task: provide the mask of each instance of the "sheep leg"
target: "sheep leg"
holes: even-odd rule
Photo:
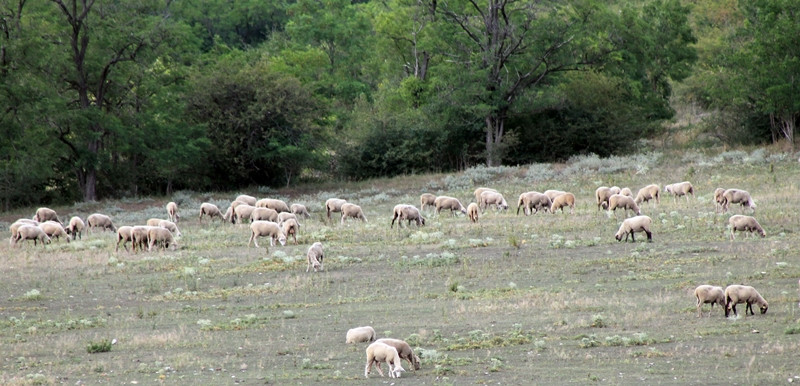
[[[749,315],[755,315],[752,308],[752,303],[748,302],[746,304],[746,315],[748,315],[748,309],[749,311]]]
[[[646,229],[644,230],[647,236],[648,242],[652,242],[652,232]]]

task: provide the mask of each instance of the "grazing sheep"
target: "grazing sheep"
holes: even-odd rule
[[[292,204],[290,207],[291,213],[293,213],[298,216],[302,215],[306,218],[310,218],[311,217],[309,212],[305,205],[299,204]]]
[[[395,348],[402,359],[408,361],[412,369],[416,371],[420,369],[420,361],[418,356],[413,353],[413,351],[408,343],[402,340],[389,338],[383,338],[376,341],[386,344]]]
[[[634,201],[639,205],[643,203],[654,199],[656,202],[652,204],[659,203],[660,205],[660,187],[656,184],[652,184],[644,187],[639,190]]]
[[[265,198],[257,201],[255,205],[257,207],[264,207],[272,209],[279,213],[286,212],[290,212],[290,209],[286,202],[278,199]]]
[[[226,211],[223,216],[223,220],[226,221],[230,221],[231,223],[235,223],[235,208],[240,205],[249,205],[242,201],[233,201],[230,205]]]
[[[481,197],[482,193],[486,191],[496,192],[498,191],[492,188],[480,187],[474,190],[475,202],[480,203],[481,201]]]
[[[289,218],[281,223],[282,229],[284,234],[287,239],[291,235],[296,246],[298,243],[296,239],[296,235],[300,226],[295,219]]]
[[[456,216],[456,210],[464,214],[468,214],[466,209],[457,198],[446,196],[438,196],[435,200],[434,206],[435,205],[437,216],[442,209],[450,209],[453,216]]]
[[[596,188],[595,194],[598,210],[603,209],[608,209],[608,200],[613,194],[610,188],[603,186]]]
[[[694,292],[697,302],[696,304],[697,308],[698,317],[702,316],[701,309],[704,303],[711,303],[711,309],[713,312],[713,307],[715,303],[720,305],[724,310],[726,301],[724,291],[722,287],[707,285],[701,285],[696,288]]]
[[[117,241],[115,247],[115,252],[117,252],[121,241],[124,248],[125,248],[126,252],[130,252],[127,246],[127,242],[129,241],[133,242],[132,235],[133,226],[120,226],[117,231]]]
[[[766,314],[768,307],[768,303],[753,287],[741,285],[729,285],[725,290],[726,305],[725,314],[727,318],[732,310],[737,317],[738,315],[735,305],[742,303],[746,303],[746,316],[748,313],[748,309],[750,315],[755,315],[752,308],[752,304],[756,304],[759,306],[761,314]]]
[[[8,227],[11,232],[10,244],[14,245],[14,241],[17,236],[18,230],[21,226],[25,225],[29,225],[38,226],[39,222],[34,220],[28,219],[18,219]]]
[[[172,232],[175,237],[182,237],[182,235],[179,229],[175,223],[171,221],[167,220],[160,220],[157,224],[157,226],[167,229],[171,232]]]
[[[533,191],[527,192],[521,194],[518,199],[518,203],[517,216],[519,213],[520,208],[523,208],[523,212],[526,216],[535,213],[541,210],[549,211],[552,205],[552,202],[548,196],[538,192]]]
[[[508,205],[502,194],[498,192],[494,191],[483,191],[481,195],[479,203],[484,212],[488,209],[489,205],[495,205],[496,210],[508,210]]]
[[[617,186],[613,186],[609,188],[612,194],[619,194],[621,192],[621,188],[620,188]]]
[[[730,204],[739,204],[743,207],[747,206],[751,208],[752,211],[755,211],[756,205],[753,200],[749,192],[744,190],[736,189],[728,189],[723,193],[722,200],[722,204],[723,212],[727,212]]]
[[[144,225],[145,226],[133,226],[131,233],[132,248],[135,253],[137,248],[138,247],[142,252],[149,244],[149,230],[153,227]]]
[[[180,217],[178,213],[178,205],[174,202],[170,202],[166,205],[166,209],[168,214],[169,220],[175,223],[177,223]]]
[[[619,194],[614,194],[609,198],[608,205],[608,210],[609,212],[613,211],[616,215],[616,209],[620,208],[624,210],[627,216],[627,210],[629,209],[637,215],[641,215],[641,211],[633,198]]]
[[[552,201],[557,197],[566,193],[565,191],[555,190],[550,189],[552,190],[547,190],[542,193],[545,195]]]
[[[98,227],[104,230],[108,229],[114,232],[118,231],[113,224],[110,217],[103,214],[96,213],[87,217],[87,224],[89,232],[91,233],[93,228],[97,228]]]
[[[412,205],[404,204],[397,204],[393,209],[393,217],[392,222],[390,228],[394,228],[393,227],[395,220],[398,220],[398,226],[400,227],[403,220],[407,220],[407,226],[410,226],[411,221],[414,221],[418,227],[425,225],[425,219],[421,215],[420,211]]]
[[[279,213],[273,209],[264,207],[256,207],[252,212],[250,216],[250,221],[265,221],[278,222],[279,217]]]
[[[346,335],[346,343],[372,342],[376,340],[376,334],[374,329],[370,326],[364,326],[360,327],[349,329]]]
[[[54,221],[59,223],[63,225],[63,224],[58,218],[57,214],[54,210],[44,207],[40,207],[42,208],[38,208],[33,217],[33,221],[34,220],[41,223],[47,221]]]
[[[235,200],[233,201],[239,201],[241,202],[252,206],[256,206],[257,200],[255,197],[244,194],[240,194],[242,195],[237,196]]]
[[[356,219],[360,219],[364,222],[368,222],[363,212],[361,207],[357,205],[349,203],[344,203],[341,208],[341,223],[344,224],[345,219],[349,217]]]
[[[574,213],[575,197],[572,193],[567,192],[557,196],[552,200],[552,204],[549,210],[554,215],[556,210],[561,209],[562,213],[565,206],[569,206],[570,210],[570,214]]]
[[[376,342],[369,345],[366,350],[367,361],[365,368],[365,377],[369,377],[372,365],[375,364],[379,373],[383,378],[384,375],[380,366],[380,362],[386,362],[389,369],[390,378],[400,378],[400,373],[405,371],[401,365],[401,359],[397,349],[387,344]]]
[[[420,210],[424,210],[426,205],[430,207],[434,207],[435,209],[435,204],[436,196],[432,194],[428,193],[425,193],[420,196],[420,201],[421,205]]]
[[[50,243],[51,240],[42,229],[37,226],[27,224],[20,226],[17,230],[16,236],[13,240],[13,245],[17,245],[18,242],[28,240],[34,240],[34,245],[36,245],[37,241],[41,241],[43,248],[46,243]]]
[[[53,238],[59,239],[62,235],[66,240],[68,244],[70,242],[70,238],[64,228],[62,224],[54,221],[46,221],[38,225],[52,241]]]
[[[200,209],[199,221],[202,223],[203,216],[207,216],[211,219],[218,217],[224,221],[224,217],[223,214],[217,206],[211,203],[206,202],[201,204]]]
[[[310,246],[307,253],[308,266],[307,267],[307,273],[313,267],[315,273],[319,269],[320,271],[323,270],[323,265],[324,253],[323,248],[321,242],[316,242]]]
[[[729,218],[730,234],[730,239],[734,240],[734,235],[735,231],[758,232],[763,239],[766,235],[766,232],[764,230],[755,218],[750,216],[740,215],[735,215]]]
[[[299,220],[295,214],[290,212],[280,212],[282,213],[278,213],[277,219],[279,224],[284,222],[289,219],[292,219],[296,221],[298,226],[302,226],[299,222]]]
[[[642,231],[647,234],[648,241],[652,241],[652,234],[650,228],[652,221],[650,217],[642,215],[634,217],[628,218],[623,221],[615,237],[619,241],[621,241],[624,234],[626,243],[629,235],[631,236],[632,242],[635,242],[634,233]]]
[[[723,205],[723,195],[726,189],[720,188],[716,188],[714,192],[715,210],[715,212],[718,212],[722,210]]]
[[[173,237],[173,234],[167,229],[159,226],[157,227],[150,227],[148,231],[148,238],[149,242],[148,251],[152,251],[153,247],[157,245],[159,248],[177,250],[177,245]]]
[[[694,192],[693,185],[688,181],[683,181],[685,182],[676,183],[665,186],[665,192],[671,193],[673,196],[673,200],[681,196],[685,196],[688,203],[689,198],[689,194],[694,198]]]
[[[341,208],[346,202],[346,200],[335,198],[331,198],[327,200],[325,204],[327,215],[328,220],[331,220],[331,212],[341,212]]]
[[[266,237],[266,236],[270,237],[270,247],[275,245],[274,241],[277,240],[281,245],[285,245],[286,241],[286,236],[278,224],[270,221],[255,221],[250,224],[251,232],[251,236],[248,243],[248,247],[254,243],[256,248],[260,248],[257,242],[257,238],[262,236]]]
[[[74,241],[78,237],[82,238],[82,232],[85,226],[83,221],[80,217],[74,216],[70,219],[69,224],[66,229],[67,233],[71,235]]]
[[[626,187],[624,188],[622,188],[618,194],[619,194],[633,198],[634,198],[634,196],[630,188]]]
[[[252,212],[257,208],[248,204],[242,204],[236,206],[233,211],[232,222],[239,224],[243,223],[243,219],[250,219]]]
[[[470,203],[467,208],[467,213],[469,218],[472,223],[477,222],[479,218],[479,208],[478,204],[474,203]]]

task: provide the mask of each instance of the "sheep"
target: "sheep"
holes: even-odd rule
[[[93,228],[99,227],[104,230],[108,229],[114,232],[118,231],[115,226],[114,226],[110,217],[99,213],[95,213],[87,217],[87,224],[89,232],[91,232]]]
[[[649,243],[652,241],[652,234],[650,228],[652,221],[650,217],[644,215],[628,218],[624,220],[615,236],[618,242],[622,240],[622,236],[625,236],[626,243],[629,235],[631,236],[632,242],[635,242],[634,233],[641,231],[646,232]]]
[[[82,230],[84,229],[85,225],[83,221],[80,217],[74,216],[70,219],[69,226],[65,229],[67,233],[71,235],[74,241],[79,236],[82,240]]]
[[[289,206],[283,201],[278,199],[264,198],[265,199],[258,200],[255,205],[257,207],[264,207],[272,209],[279,213],[286,212],[290,212]]]
[[[613,194],[610,188],[603,186],[596,188],[595,195],[598,210],[603,209],[608,209],[608,200]]]
[[[341,208],[341,212],[342,214],[341,219],[341,223],[344,224],[345,219],[349,217],[357,219],[361,219],[364,222],[368,222],[363,212],[361,207],[357,205],[349,203],[345,203]]]
[[[255,197],[244,194],[240,194],[242,195],[237,196],[234,201],[239,201],[246,204],[253,206],[256,206],[257,200]]]
[[[613,186],[609,188],[612,195],[615,194],[619,194],[621,192],[621,188],[620,188],[617,186]]]
[[[742,207],[749,206],[754,213],[756,206],[749,192],[744,190],[736,189],[728,189],[723,193],[722,198],[722,204],[723,212],[727,212],[730,204],[741,204]]]
[[[58,218],[56,211],[46,207],[42,207],[37,209],[32,219],[40,223],[47,221],[54,221],[59,223],[63,225],[63,224]]]
[[[255,221],[250,224],[251,232],[251,236],[248,243],[248,247],[254,243],[256,248],[260,248],[257,242],[257,238],[261,236],[270,236],[270,246],[275,246],[274,241],[277,240],[283,246],[286,242],[286,236],[278,224],[270,221]]]
[[[219,218],[224,220],[223,214],[217,206],[211,203],[205,202],[201,204],[200,208],[199,221],[202,223],[203,216],[208,216],[211,220],[215,217],[219,217]]]
[[[13,245],[15,245],[20,241],[30,240],[34,240],[34,245],[36,245],[37,241],[41,241],[43,248],[46,243],[50,243],[52,241],[43,230],[37,226],[27,224],[20,226],[17,230],[16,236],[13,240]]]
[[[236,206],[233,211],[232,222],[240,224],[243,222],[243,219],[250,219],[252,212],[257,208],[248,204],[242,204]]]
[[[618,194],[619,194],[633,198],[634,198],[634,196],[630,188],[626,187],[624,188],[622,188]]]
[[[641,205],[643,203],[655,199],[654,207],[656,203],[660,203],[660,187],[656,184],[652,184],[644,187],[639,190],[634,201],[635,201],[637,205]]]
[[[715,213],[721,211],[723,202],[723,195],[726,189],[722,188],[716,188],[714,192],[715,209]]]
[[[170,221],[176,223],[177,223],[180,217],[178,213],[178,205],[174,202],[171,202],[167,203],[166,208],[168,215]]]
[[[247,205],[245,202],[241,201],[233,201],[230,205],[226,211],[223,216],[223,220],[226,221],[230,221],[231,223],[235,223],[235,208],[240,205]]]
[[[613,194],[609,199],[608,210],[609,212],[614,211],[616,217],[616,209],[620,208],[624,210],[626,214],[628,209],[633,210],[631,211],[637,215],[641,215],[641,211],[634,199],[631,198],[631,197],[619,194]]]
[[[309,248],[307,254],[307,258],[308,264],[306,272],[308,272],[313,267],[315,273],[319,269],[321,272],[323,269],[323,265],[324,253],[321,242],[314,242]]]
[[[498,192],[494,191],[485,191],[481,193],[480,201],[479,202],[484,212],[488,209],[489,205],[495,205],[496,210],[508,210],[508,205],[502,194]]]
[[[725,314],[727,318],[732,310],[737,317],[738,315],[735,305],[742,303],[746,303],[746,310],[745,314],[747,315],[749,309],[750,315],[755,315],[752,308],[752,304],[756,304],[759,306],[761,314],[766,314],[768,307],[768,303],[753,287],[742,285],[729,285],[725,290],[726,305]]]
[[[290,212],[282,212],[277,214],[277,221],[279,224],[284,222],[287,220],[292,219],[297,222],[298,227],[302,225],[299,222],[299,220],[295,214]]]
[[[666,185],[664,191],[673,194],[673,201],[678,197],[682,196],[686,197],[688,203],[690,194],[694,198],[694,192],[693,185],[688,180],[683,182]]]
[[[341,212],[341,208],[346,202],[346,200],[335,198],[331,198],[326,200],[325,204],[327,215],[328,220],[331,220],[331,212]]]
[[[115,247],[115,252],[118,252],[120,241],[125,249],[127,253],[131,251],[127,248],[127,242],[130,241],[132,242],[132,232],[133,226],[122,226],[117,229],[117,241]]]
[[[482,193],[486,191],[496,192],[498,191],[492,188],[480,187],[474,191],[475,201],[478,203],[482,202],[481,201],[481,197]]]
[[[552,205],[552,202],[548,196],[538,192],[533,191],[527,192],[521,194],[518,199],[518,203],[517,216],[519,213],[520,208],[523,208],[523,212],[526,216],[535,213],[541,210],[549,211]]]
[[[29,225],[38,226],[39,222],[34,220],[28,219],[18,219],[8,227],[11,232],[11,237],[9,243],[13,245],[18,233],[18,229],[24,225]]]
[[[389,338],[383,338],[376,341],[386,344],[395,348],[400,356],[400,358],[408,361],[414,371],[420,370],[420,360],[418,356],[413,353],[413,351],[408,343],[402,340]]]
[[[166,228],[160,227],[151,227],[148,231],[148,236],[149,244],[148,251],[152,251],[153,247],[157,245],[161,246],[165,250],[169,248],[173,250],[177,250],[177,245],[174,240],[172,232],[168,231],[170,230]]]
[[[290,218],[278,225],[280,225],[286,238],[287,238],[291,235],[294,241],[295,245],[299,244],[296,239],[296,235],[298,231],[300,225],[297,223],[296,219]]]
[[[428,193],[425,193],[420,196],[420,201],[421,205],[420,210],[424,210],[426,205],[430,207],[435,207],[435,204],[436,196],[432,194]]]
[[[479,217],[479,208],[478,204],[474,203],[470,203],[467,208],[468,218],[469,216],[470,221],[474,223],[478,221]]]
[[[172,232],[175,237],[181,237],[182,235],[176,224],[172,221],[155,218],[147,219],[146,225],[153,227],[160,227],[165,228]]]
[[[389,368],[389,373],[391,378],[400,378],[400,373],[405,371],[401,365],[401,359],[398,351],[394,347],[384,343],[375,342],[369,345],[366,350],[367,361],[365,368],[365,377],[369,378],[369,374],[371,370],[372,365],[375,364],[379,373],[383,378],[384,375],[380,366],[380,362],[386,362]]]
[[[295,203],[290,206],[290,210],[292,214],[293,213],[298,216],[302,215],[306,218],[310,218],[311,217],[309,212],[305,205]]]
[[[734,235],[735,231],[739,231],[758,232],[762,238],[766,237],[766,233],[759,223],[754,217],[742,215],[735,215],[729,218],[730,234],[730,238],[732,242],[735,238]]]
[[[398,221],[398,227],[401,228],[403,219],[408,221],[407,226],[410,226],[411,221],[415,221],[418,227],[419,227],[425,224],[425,219],[421,216],[420,212],[417,208],[412,205],[408,204],[399,204],[394,206],[393,211],[393,216],[390,228],[392,228],[396,220]]]
[[[456,211],[459,211],[464,214],[468,214],[466,209],[457,198],[446,196],[438,196],[435,200],[434,206],[435,205],[437,216],[442,209],[450,209],[453,216],[456,216]]]
[[[70,242],[70,238],[64,228],[62,224],[54,221],[46,221],[38,225],[52,241],[53,238],[60,239],[61,236],[65,237],[68,244]]]
[[[557,197],[566,193],[565,191],[555,190],[550,189],[552,190],[547,190],[542,193],[545,195],[552,201]]]
[[[278,212],[270,208],[262,207],[260,208],[256,207],[250,215],[250,221],[267,221],[278,222],[279,214]]]
[[[695,289],[694,294],[697,300],[696,304],[698,317],[702,317],[701,309],[704,303],[711,303],[711,309],[713,312],[713,307],[715,303],[720,305],[723,309],[726,307],[725,303],[726,303],[724,291],[722,287],[707,285],[700,285]]]
[[[145,246],[149,246],[149,230],[153,227],[144,225],[145,226],[133,226],[131,232],[131,236],[132,246],[133,252],[136,252],[137,246],[138,246],[140,250],[144,250]]]
[[[569,206],[570,210],[570,214],[574,213],[575,201],[575,196],[571,193],[567,192],[557,196],[552,200],[552,204],[549,210],[551,214],[555,214],[555,210],[561,209],[562,213],[565,206]]]
[[[346,344],[355,343],[368,342],[372,342],[376,340],[376,333],[374,329],[370,326],[362,326],[354,328],[348,330],[346,336]]]

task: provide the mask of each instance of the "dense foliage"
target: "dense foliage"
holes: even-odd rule
[[[42,2],[0,0],[0,199],[4,207],[54,201],[94,200],[102,197],[169,193],[176,189],[207,190],[285,184],[308,178],[355,178],[458,169],[473,165],[563,160],[575,154],[612,154],[635,150],[641,140],[656,135],[673,116],[674,90],[679,84],[681,103],[694,103],[713,113],[705,123],[708,132],[727,143],[777,141],[793,142],[800,107],[797,96],[799,7],[789,0],[715,0],[702,5],[676,0],[620,1],[384,0],[179,1],[53,0]]]

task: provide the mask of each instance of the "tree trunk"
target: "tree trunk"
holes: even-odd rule
[[[490,167],[495,166],[500,166],[502,163],[502,147],[499,146],[502,142],[504,134],[504,125],[505,121],[504,114],[490,114],[485,118],[486,128],[486,165]]]

